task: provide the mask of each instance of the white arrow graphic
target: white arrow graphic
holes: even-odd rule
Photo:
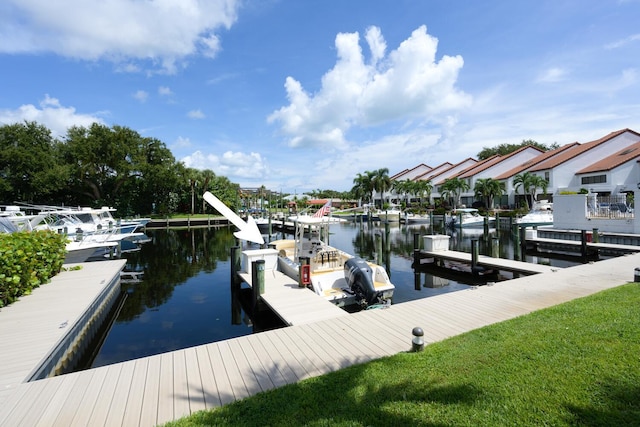
[[[255,221],[252,216],[248,216],[247,222],[244,221],[221,201],[211,193],[208,191],[204,193],[203,198],[215,209],[222,215],[235,225],[240,230],[234,233],[235,236],[240,239],[250,241],[259,244],[264,244],[264,240]]]

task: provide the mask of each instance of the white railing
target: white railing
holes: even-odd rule
[[[586,208],[587,218],[620,219],[627,219],[634,218],[634,209],[627,204],[626,195],[622,194],[609,196],[599,196],[595,195],[587,195],[586,199],[587,209]]]

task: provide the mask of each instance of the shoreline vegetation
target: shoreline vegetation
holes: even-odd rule
[[[281,426],[375,426],[398,425],[427,426],[452,425],[549,425],[560,426],[587,425],[591,426],[640,425],[640,317],[637,310],[640,305],[640,283],[630,283],[613,289],[469,332],[443,341],[427,345],[422,353],[403,353],[268,391],[210,411],[203,411],[170,423],[165,426],[227,425],[234,426],[276,425]]]

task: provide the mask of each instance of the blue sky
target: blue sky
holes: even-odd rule
[[[640,0],[433,1],[419,0],[208,0],[3,0],[0,4],[0,124],[32,120],[44,124],[60,137],[70,125],[89,126],[92,122],[129,127],[164,142],[178,160],[193,168],[210,169],[245,187],[265,186],[271,190],[298,193],[316,189],[349,190],[357,173],[387,167],[391,175],[422,163],[432,166],[476,156],[482,148],[530,139],[546,144],[590,141],[622,127],[640,131],[640,31],[636,23],[640,13]]]

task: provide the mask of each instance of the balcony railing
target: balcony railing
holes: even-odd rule
[[[626,195],[622,194],[620,195],[604,196],[588,195],[586,199],[587,207],[587,217],[593,219],[597,218],[608,219],[627,219],[634,218],[634,209],[627,204]]]

